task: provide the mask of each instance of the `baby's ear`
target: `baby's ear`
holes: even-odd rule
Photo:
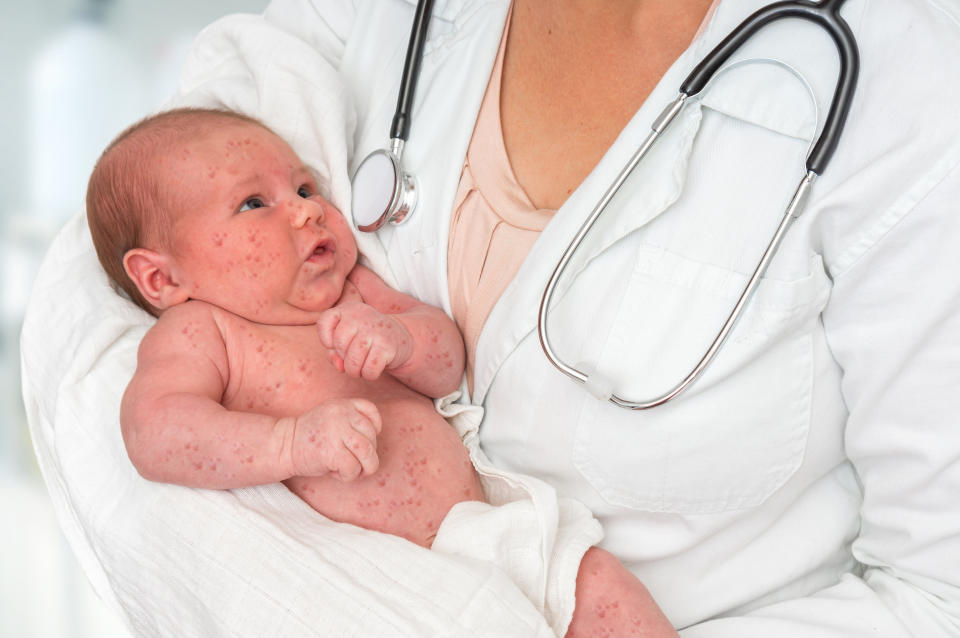
[[[189,299],[189,292],[179,279],[173,259],[169,255],[146,249],[136,248],[130,250],[124,255],[123,262],[124,268],[127,274],[134,283],[147,302],[156,308],[163,310]]]

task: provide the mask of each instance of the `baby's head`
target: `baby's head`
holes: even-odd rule
[[[284,141],[258,121],[232,112],[202,109],[178,109],[150,117],[126,130],[104,151],[91,176],[87,193],[87,217],[98,256],[112,282],[153,315],[190,299],[200,299],[257,322],[276,324],[308,324],[338,300],[346,277],[356,263],[358,248],[343,216],[320,194],[316,178]]]

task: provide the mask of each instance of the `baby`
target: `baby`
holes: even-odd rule
[[[321,194],[316,179],[286,143],[258,121],[222,110],[180,109],[149,118],[120,135],[103,154],[90,178],[86,212],[99,259],[113,282],[158,319],[140,344],[136,371],[123,397],[120,418],[124,441],[133,464],[146,479],[196,487],[225,489],[280,481],[325,517],[402,537],[429,548],[446,513],[460,501],[483,500],[483,492],[464,445],[430,400],[458,389],[465,362],[459,330],[444,312],[388,287],[375,273],[357,263],[358,250],[346,220]],[[644,587],[610,555],[593,547],[584,557],[577,577],[576,610],[569,634],[600,628],[616,630],[615,600],[623,607],[622,622],[641,635],[676,635],[661,616],[634,622],[653,605]]]

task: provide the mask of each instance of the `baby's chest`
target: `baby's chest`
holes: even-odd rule
[[[355,383],[337,371],[330,362],[328,350],[320,345],[315,326],[269,327],[250,325],[231,335],[227,347],[230,375],[223,401],[225,408],[276,415],[299,414],[328,398],[347,395],[358,390],[351,387]]]

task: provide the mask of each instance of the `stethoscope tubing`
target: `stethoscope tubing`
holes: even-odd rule
[[[845,0],[825,0],[819,4],[806,0],[789,0],[764,7],[752,14],[727,36],[695,67],[682,84],[679,96],[669,104],[651,126],[651,131],[592,210],[559,260],[544,290],[538,313],[538,336],[545,355],[558,370],[583,385],[596,397],[630,410],[645,410],[660,406],[676,397],[696,381],[715,358],[749,302],[793,222],[800,216],[807,201],[812,183],[823,171],[833,155],[851,107],[859,72],[859,56],[854,35],[838,12]],[[734,52],[759,30],[771,22],[785,17],[795,17],[813,21],[829,33],[837,47],[840,63],[837,85],[823,129],[807,157],[806,172],[787,206],[778,226],[728,317],[700,360],[680,382],[658,396],[638,401],[626,399],[614,393],[610,382],[597,372],[588,373],[564,362],[551,345],[548,332],[548,311],[557,286],[569,262],[609,203],[640,161],[679,114],[690,97],[700,92]]]
[[[825,30],[832,38],[837,48],[840,66],[836,88],[821,134],[809,153],[806,163],[807,170],[821,175],[835,152],[843,128],[850,111],[859,74],[859,56],[855,38],[848,25],[838,13],[845,0],[824,0],[819,3],[808,0],[788,0],[765,6],[752,14],[718,44],[693,70],[681,85],[680,92],[692,97],[700,92],[728,58],[763,27],[777,20],[785,18],[799,18],[813,22]]]
[[[396,109],[390,128],[390,139],[407,141],[409,135],[412,107],[419,75],[423,49],[428,29],[428,24],[431,17],[434,0],[419,0],[416,8],[402,74]]]

